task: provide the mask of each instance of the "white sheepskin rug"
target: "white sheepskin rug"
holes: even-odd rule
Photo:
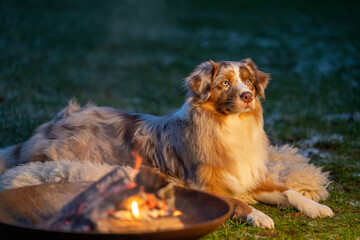
[[[8,170],[0,176],[0,191],[2,190],[34,185],[53,183],[88,181],[94,181],[98,180],[103,176],[115,168],[120,167],[131,168],[129,167],[89,162],[80,162],[63,159],[62,160],[43,162],[32,162],[12,168]],[[294,190],[315,201],[321,201],[326,199],[330,195],[326,189],[330,182],[328,178],[329,173],[323,172],[321,167],[317,167],[308,163],[309,159],[298,153],[298,149],[285,144],[280,148],[271,146],[270,151],[269,162],[268,167],[272,180]],[[250,195],[244,197],[244,201],[251,203],[257,203]]]

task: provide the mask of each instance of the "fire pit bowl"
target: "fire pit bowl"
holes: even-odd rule
[[[39,185],[7,190],[0,192],[0,232],[7,234],[13,238],[27,235],[35,239],[84,239],[88,240],[93,239],[197,239],[211,232],[221,225],[230,215],[232,210],[229,204],[225,201],[213,195],[190,189],[175,186],[176,208],[184,214],[178,217],[184,226],[180,229],[171,227],[155,231],[136,231],[106,234],[105,233],[89,232],[55,231],[44,227],[38,223],[46,221],[77,195],[89,187],[93,183],[89,182],[79,182],[77,183],[64,183]]]

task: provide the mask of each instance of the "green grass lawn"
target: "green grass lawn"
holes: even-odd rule
[[[312,220],[290,209],[285,210],[262,204],[256,206],[274,219],[276,226],[275,230],[262,230],[231,220],[203,239],[250,239],[254,238],[303,239],[359,239],[360,235],[360,20],[360,4],[355,1],[225,1],[152,1],[24,1],[2,0],[0,4],[0,147],[18,143],[30,137],[36,126],[51,119],[71,98],[77,98],[82,105],[89,101],[122,109],[159,115],[172,111],[182,105],[185,93],[182,87],[182,80],[201,62],[207,60],[238,60],[249,57],[255,61],[261,70],[271,73],[272,80],[266,92],[267,99],[263,102],[266,131],[274,144],[292,144],[300,148],[311,157],[312,162],[331,172],[332,183],[329,187],[331,196],[326,202],[335,212],[335,218]]]

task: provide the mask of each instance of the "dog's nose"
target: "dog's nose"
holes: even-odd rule
[[[241,99],[246,103],[250,103],[253,99],[253,94],[250,92],[243,92],[240,96]]]

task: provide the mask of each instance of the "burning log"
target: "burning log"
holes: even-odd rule
[[[123,167],[119,167],[114,170],[93,184],[87,189],[76,197],[65,206],[47,222],[50,229],[60,231],[70,231],[87,232],[91,231],[106,232],[123,231],[121,230],[137,229],[158,218],[177,215],[181,215],[181,211],[176,211],[174,207],[175,198],[173,185],[166,181],[164,177],[156,172],[152,169],[144,167],[138,170]],[[177,217],[171,224],[176,226],[183,227],[181,221]],[[168,226],[165,220],[156,228]],[[150,224],[153,228],[157,225]]]
[[[61,209],[58,213],[54,215],[50,221],[50,228],[54,230],[74,230],[79,228],[79,224],[83,226],[82,220],[83,216],[87,214],[98,205],[105,199],[114,194],[128,190],[133,190],[135,186],[129,176],[130,172],[128,172],[123,168],[117,168],[96,182],[83,192],[76,197]]]
[[[176,229],[183,229],[185,225],[180,218],[176,217],[182,215],[182,212],[176,210],[172,204],[175,200],[173,187],[170,183],[169,185],[161,189],[154,194],[147,193],[140,188],[139,193],[130,197],[112,208],[107,213],[108,215],[97,219],[96,224],[96,228],[99,232],[106,233],[140,233],[155,232],[163,230]],[[165,192],[165,190],[170,197],[166,199],[160,199],[161,192]]]

